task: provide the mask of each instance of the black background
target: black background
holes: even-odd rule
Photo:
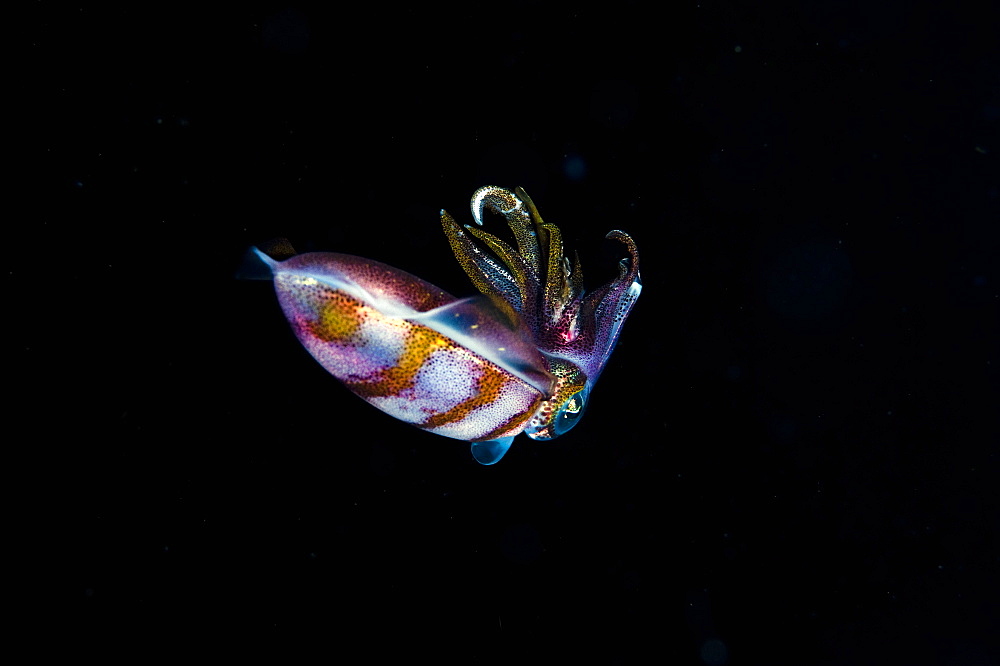
[[[997,10],[924,3],[801,2],[777,6],[703,0],[655,7],[640,3],[434,7],[249,5],[226,11],[181,3],[126,10],[35,3],[22,53],[28,90],[13,103],[27,110],[27,174],[26,204],[7,224],[16,400],[11,415],[40,480],[19,498],[46,511],[30,521],[46,538],[24,550],[44,564],[45,607],[74,630],[75,646],[104,649],[146,635],[145,651],[202,633],[224,639],[295,636],[325,644],[327,657],[361,646],[373,657],[396,651],[472,663],[545,656],[602,663],[755,664],[997,663],[997,396],[1000,107]],[[468,223],[468,198],[483,184],[523,186],[581,256],[590,288],[612,277],[621,247],[601,239],[612,227],[627,230],[639,243],[644,290],[579,428],[549,444],[520,438],[496,467],[479,467],[464,444],[418,431],[367,406],[327,375],[292,338],[268,283],[233,279],[247,246],[285,236],[299,249],[350,252],[400,267],[461,296],[473,293],[439,229],[439,208]]]

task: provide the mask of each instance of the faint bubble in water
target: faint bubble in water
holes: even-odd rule
[[[586,167],[582,158],[576,155],[567,155],[564,164],[564,168],[566,176],[569,180],[578,181],[583,179],[586,171]]]
[[[703,662],[711,666],[721,666],[727,662],[728,652],[724,642],[718,639],[709,639],[702,644],[700,651],[700,656]]]

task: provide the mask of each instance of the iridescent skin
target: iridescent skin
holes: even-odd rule
[[[499,461],[520,431],[535,439],[552,439],[577,423],[591,389],[616,342],[620,327],[640,292],[635,242],[620,230],[607,234],[624,242],[630,256],[621,263],[619,278],[585,297],[578,260],[572,270],[563,255],[559,228],[543,222],[525,192],[485,186],[473,195],[473,216],[480,225],[486,206],[505,215],[518,243],[517,251],[491,234],[466,226],[464,230],[443,210],[441,223],[459,261],[484,297],[460,299],[412,275],[373,260],[336,253],[307,253],[279,262],[253,249],[270,270],[281,306],[298,339],[320,364],[361,398],[396,418],[440,435],[472,442],[474,459],[486,465]],[[482,241],[499,258],[499,262],[481,249],[469,235]]]

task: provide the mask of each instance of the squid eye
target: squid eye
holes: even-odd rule
[[[552,424],[554,436],[558,436],[567,432],[577,424],[582,416],[586,406],[589,390],[581,390],[572,396],[564,405],[554,419]]]

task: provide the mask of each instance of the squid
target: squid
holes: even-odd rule
[[[438,435],[470,442],[473,459],[486,466],[499,462],[520,432],[535,440],[550,440],[566,433],[580,421],[593,388],[617,342],[623,324],[642,291],[636,242],[622,230],[611,230],[606,237],[623,243],[627,256],[619,262],[618,276],[595,291],[585,294],[579,256],[572,262],[565,256],[560,228],[544,221],[525,190],[486,186],[474,192],[471,205],[475,225],[461,225],[443,209],[440,222],[456,258],[481,295],[461,299],[407,272],[371,259],[345,254],[322,252],[299,254],[280,262],[255,247],[250,250],[268,270],[281,308],[298,340],[320,365],[362,399],[391,416]],[[482,229],[486,210],[502,215],[513,234],[514,245]]]

